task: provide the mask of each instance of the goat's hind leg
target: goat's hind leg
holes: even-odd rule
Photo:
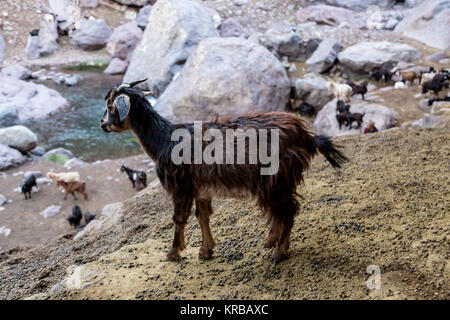
[[[273,253],[273,262],[278,263],[285,259],[288,255],[288,251],[290,244],[290,238],[291,230],[293,226],[294,222],[294,216],[297,210],[298,206],[295,200],[291,196],[285,201],[271,208],[272,214],[279,224],[280,231],[279,232],[276,244],[276,247]]]
[[[213,249],[215,247],[215,243],[210,229],[209,220],[210,214],[211,216],[213,212],[211,203],[211,199],[196,199],[196,216],[198,220],[201,229],[202,235],[202,245],[199,251],[199,259],[212,259]]]
[[[276,247],[277,241],[280,235],[281,227],[279,223],[274,219],[273,219],[272,223],[271,228],[267,237],[265,241],[264,246],[266,248],[272,248]]]
[[[191,211],[193,199],[191,198],[174,199],[174,211],[173,220],[175,224],[175,231],[173,243],[172,247],[169,251],[167,255],[168,259],[172,261],[180,260],[180,251],[184,249],[185,245],[184,230]]]

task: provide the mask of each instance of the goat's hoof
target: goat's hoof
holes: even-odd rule
[[[167,257],[169,261],[180,261],[181,259],[181,258],[178,252],[172,248],[169,252],[168,251]]]
[[[281,251],[277,250],[276,250],[273,255],[272,259],[275,264],[277,264],[286,259],[288,255],[286,254],[288,253],[282,253]]]
[[[199,258],[204,260],[208,260],[212,259],[213,251],[212,249],[206,249],[200,248],[199,254]]]

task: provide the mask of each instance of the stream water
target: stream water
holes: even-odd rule
[[[42,119],[29,121],[24,124],[39,136],[39,144],[47,150],[60,147],[70,150],[78,157],[86,161],[92,161],[109,158],[111,159],[129,156],[142,152],[136,138],[131,132],[115,133],[105,133],[98,127],[105,108],[104,97],[111,87],[121,82],[123,76],[108,76],[98,72],[81,71],[77,73],[83,77],[77,86],[69,87],[48,82],[43,84],[56,90],[70,101],[70,107]]]

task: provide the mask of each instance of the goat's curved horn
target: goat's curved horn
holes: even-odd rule
[[[152,96],[153,94],[154,93],[150,90],[146,91],[143,91],[144,96]]]
[[[138,84],[139,84],[148,80],[148,78],[145,79],[141,80],[140,80],[133,82],[132,81],[129,85],[129,87],[133,87]]]
[[[130,86],[130,84],[125,83],[121,84],[118,88],[117,91],[121,91],[122,89],[129,88]]]

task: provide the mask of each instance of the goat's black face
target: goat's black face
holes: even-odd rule
[[[132,89],[132,87],[147,80],[147,79],[125,84],[123,84],[118,87],[110,89],[105,98],[105,111],[100,124],[101,129],[106,132],[120,132],[131,129],[130,125],[129,116],[132,102],[136,97],[143,98],[147,95],[151,94],[151,92],[145,92],[138,89]]]

